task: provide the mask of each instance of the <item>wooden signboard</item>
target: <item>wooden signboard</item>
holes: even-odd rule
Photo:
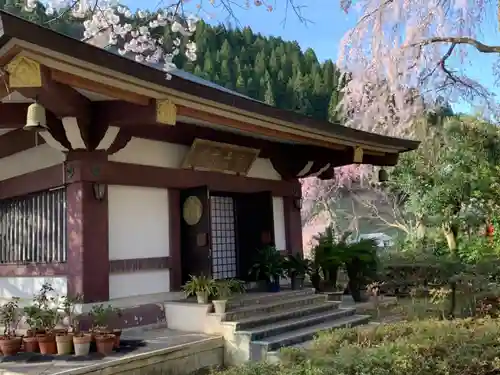
[[[245,176],[254,162],[258,155],[260,150],[229,144],[210,141],[202,139],[195,139],[183,163],[183,168],[205,171],[210,171],[241,175]]]

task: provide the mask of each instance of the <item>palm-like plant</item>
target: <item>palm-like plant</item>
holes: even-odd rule
[[[314,272],[322,274],[324,280],[331,286],[335,286],[339,267],[341,267],[345,259],[347,242],[346,241],[350,234],[348,232],[339,237],[335,232],[334,228],[331,224],[321,233],[314,237],[317,243],[312,252],[313,256],[313,264]]]
[[[376,271],[377,265],[377,259],[376,254],[377,246],[375,241],[370,239],[364,240],[354,243],[349,243],[348,239],[351,234],[350,232],[346,232],[339,236],[335,232],[333,226],[328,226],[324,232],[315,237],[317,244],[313,249],[313,269],[311,278],[315,287],[318,289],[319,285],[319,281],[322,275],[328,287],[335,288],[339,268],[345,267],[349,278],[349,288],[355,301],[361,300],[361,287],[366,283],[369,276]]]
[[[284,258],[274,246],[267,246],[256,251],[256,257],[252,266],[249,271],[249,275],[253,276],[257,281],[262,280],[269,283],[274,282],[279,282],[280,277],[284,276]]]

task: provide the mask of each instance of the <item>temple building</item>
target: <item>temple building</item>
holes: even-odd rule
[[[332,179],[335,167],[356,163],[391,166],[396,164],[400,153],[415,149],[417,142],[373,134],[317,120],[270,106],[182,72],[167,81],[165,72],[58,33],[0,11],[0,65],[4,71],[0,90],[0,299],[16,296],[28,301],[46,280],[61,294],[84,294],[84,304],[107,301],[130,311],[125,325],[149,324],[158,320],[162,313],[161,302],[174,298],[188,275],[210,275],[215,278],[246,277],[255,249],[271,243],[284,252],[298,252],[302,250],[300,177],[314,176],[321,179]],[[133,320],[139,310],[142,322]]]

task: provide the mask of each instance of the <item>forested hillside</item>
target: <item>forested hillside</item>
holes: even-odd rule
[[[255,33],[248,27],[241,29],[228,29],[222,26],[213,27],[200,21],[195,35],[198,51],[198,59],[194,62],[179,61],[179,67],[203,78],[280,108],[288,109],[321,119],[327,119],[330,99],[338,86],[340,74],[331,60],[320,64],[312,48],[302,52],[297,42],[291,42],[275,37],[266,37]],[[335,93],[334,98],[332,116],[338,101]]]
[[[176,64],[180,68],[225,87],[280,108],[292,110],[320,119],[335,119],[335,111],[338,101],[337,89],[339,82],[340,74],[331,60],[320,64],[312,48],[303,52],[297,42],[284,41],[280,38],[263,36],[255,33],[248,27],[241,30],[228,28],[224,26],[212,26],[200,21],[194,37],[197,44],[198,56],[197,61],[191,62],[181,55],[176,56]],[[7,11],[75,38],[81,39],[83,35],[83,28],[79,20],[74,20],[67,14],[47,16],[43,9],[30,13],[24,11],[19,0],[0,0],[0,8]],[[164,32],[166,44],[171,43],[168,32]]]

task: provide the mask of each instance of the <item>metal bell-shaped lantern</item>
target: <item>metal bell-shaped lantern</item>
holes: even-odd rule
[[[46,111],[44,107],[39,103],[35,102],[28,107],[27,114],[26,124],[23,128],[24,130],[38,132],[48,130],[47,123],[46,115]]]

